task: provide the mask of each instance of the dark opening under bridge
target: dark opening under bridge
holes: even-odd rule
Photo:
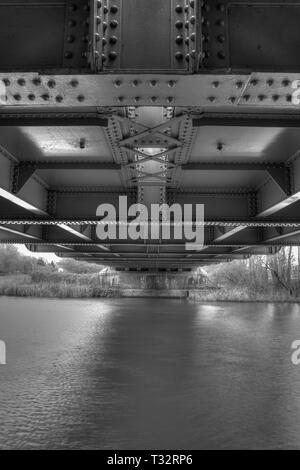
[[[24,244],[36,252],[54,252],[62,256],[131,269],[188,269],[195,266],[275,252],[279,246],[300,244],[300,49],[300,3],[296,1],[192,0],[55,0],[0,1],[0,242]],[[205,245],[201,251],[186,252],[185,240],[113,241],[99,242],[96,236],[96,210],[100,203],[118,204],[119,195],[126,195],[131,203],[205,204]]]

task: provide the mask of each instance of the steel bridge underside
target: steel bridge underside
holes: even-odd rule
[[[300,245],[300,1],[198,0],[49,0],[43,2],[0,1],[0,243],[24,244],[35,253],[55,252],[59,255],[123,269],[152,270],[192,269],[197,266],[274,253],[282,246]],[[205,245],[199,251],[185,251],[185,240],[119,240],[99,240],[96,235],[97,207],[104,202],[118,205],[119,196],[127,196],[129,204],[205,204]]]

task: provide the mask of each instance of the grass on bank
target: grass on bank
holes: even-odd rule
[[[13,275],[0,277],[0,296],[38,297],[47,298],[97,298],[112,297],[116,296],[116,291],[111,289],[100,288],[98,275],[82,274],[83,275],[62,273],[43,273],[42,271],[27,275]]]
[[[18,274],[14,275],[0,276],[0,296],[6,296],[52,298],[58,298],[62,299],[73,298],[103,298],[120,297],[122,293],[117,289],[102,288],[99,283],[99,276],[96,274],[81,274],[61,273],[55,272],[51,273],[41,270],[29,275]],[[300,299],[289,295],[286,291],[276,290],[270,286],[265,286],[265,288],[260,290],[242,287],[223,287],[214,289],[190,290],[188,298],[193,301],[198,302],[253,302],[257,301],[266,302],[300,302]],[[129,288],[127,292],[130,296]]]
[[[300,298],[289,295],[286,291],[273,289],[270,287],[260,291],[255,291],[250,288],[233,287],[231,288],[223,288],[203,291],[199,290],[191,291],[189,293],[189,299],[198,302],[293,302],[298,303],[300,302]]]

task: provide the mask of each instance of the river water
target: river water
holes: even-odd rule
[[[300,368],[291,363],[291,343],[300,338],[300,307],[296,304],[231,303],[223,304],[199,304],[176,300],[142,299],[69,300],[65,301],[53,300],[0,298],[0,339],[7,343],[7,365],[0,366],[0,449],[270,449],[275,448],[300,449]]]

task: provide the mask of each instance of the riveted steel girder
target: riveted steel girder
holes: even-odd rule
[[[287,110],[297,110],[299,106],[299,87],[300,73],[264,73],[217,75],[217,77],[210,74],[192,75],[153,74],[147,73],[142,75],[132,74],[98,75],[94,74],[82,75],[50,75],[21,72],[19,73],[0,73],[1,95],[0,105],[3,109],[13,107],[40,107],[45,108],[53,106],[58,110],[64,108],[109,107],[132,106],[165,106],[215,109],[222,108],[231,109],[235,111],[252,109]]]

